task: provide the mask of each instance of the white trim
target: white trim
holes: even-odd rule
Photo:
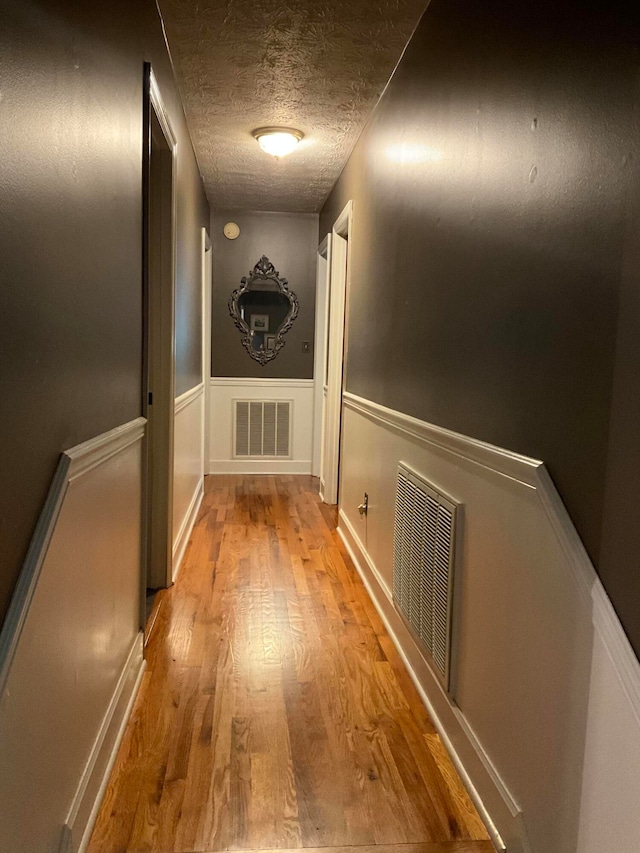
[[[610,788],[621,759],[640,753],[640,664],[563,503],[543,462],[454,432],[345,392],[343,407],[382,427],[394,443],[393,434],[411,442],[404,447],[421,447],[430,452],[434,465],[449,461],[457,469],[471,473],[474,469],[486,479],[503,478],[507,496],[514,485],[532,491],[542,513],[540,524],[549,524],[549,542],[555,541],[557,571],[564,573],[563,590],[574,590],[575,605],[583,626],[592,624],[593,651],[588,694],[582,698],[588,705],[588,735],[583,772],[583,801],[580,824],[585,839],[594,828],[590,810],[605,795],[634,797],[636,788],[630,761],[619,771],[627,776],[618,781],[622,790],[616,795]],[[529,803],[517,801],[508,790],[491,759],[491,750],[484,749],[462,711],[444,696],[427,671],[423,674],[416,652],[398,625],[393,631],[395,615],[391,592],[381,575],[388,566],[375,566],[350,519],[348,506],[340,511],[340,533],[397,647],[402,641],[406,651],[399,649],[419,690],[430,693],[426,703],[439,731],[445,726],[458,748],[458,757],[452,752],[456,765],[463,755],[478,790],[482,791],[504,836],[508,826],[518,827],[508,843],[529,850],[524,818]],[[583,663],[591,652],[590,640],[576,636]],[[615,836],[628,838],[635,829],[627,822]],[[613,724],[621,727],[614,732],[610,729]],[[603,809],[614,807],[608,800]],[[508,808],[504,813],[500,801]],[[422,678],[423,689],[416,679]],[[464,768],[458,767],[464,779]],[[369,526],[367,538],[373,534]]]
[[[80,837],[87,835],[87,822],[96,809],[131,706],[143,667],[142,640],[135,617],[139,592],[141,524],[140,511],[142,441],[147,421],[141,417],[63,452],[47,500],[39,519],[2,634],[1,688],[3,745],[1,750],[7,764],[0,798],[15,784],[31,817],[30,833],[42,840],[46,833],[57,833],[61,850],[79,850]],[[46,732],[34,732],[32,721],[43,715],[53,715],[62,727],[59,739],[48,739],[46,749],[36,749],[46,741]],[[119,633],[112,644],[75,642],[82,637],[108,637],[117,623]],[[111,535],[119,539],[113,554],[103,548]],[[65,622],[64,632],[56,629],[56,613]],[[7,827],[9,847],[15,839],[13,828]],[[33,778],[31,762],[43,772]],[[87,706],[78,711],[78,695]],[[42,810],[32,804],[41,802],[46,801]]]
[[[340,523],[337,530],[349,552],[352,559],[362,578],[367,586],[359,563],[364,562],[373,578],[388,601],[392,603],[393,599],[392,591],[373,562],[360,539],[358,534],[342,508],[340,508],[338,514]],[[351,551],[357,551],[358,558],[356,559]],[[348,534],[348,540],[345,536],[345,529]]]
[[[187,406],[199,398],[204,392],[204,383],[201,382],[175,399],[175,407],[174,411],[176,415]]]
[[[91,750],[75,796],[65,823],[61,851],[76,851],[82,853],[87,847],[118,751],[123,736],[137,695],[146,664],[143,658],[143,635],[141,631],[135,639]],[[82,829],[82,836],[78,844],[74,844],[74,829],[80,810],[89,810],[89,817]],[[108,750],[108,756],[101,772],[99,785],[94,777],[97,769],[100,774],[98,763],[106,743]],[[97,783],[97,791],[92,802],[86,802],[88,793],[91,797],[91,790]],[[120,716],[115,712],[124,706]],[[114,726],[114,721],[117,726],[114,732],[110,731]],[[129,692],[124,692],[129,682]]]
[[[312,457],[312,475],[317,476],[321,474],[323,442],[324,388],[327,354],[328,313],[330,294],[331,235],[329,232],[319,246],[316,255],[316,282],[314,368],[313,440]]]
[[[73,482],[93,469],[107,461],[112,457],[143,438],[145,431],[146,419],[139,417],[133,421],[115,428],[108,432],[66,451],[64,455],[68,457],[70,461],[68,476],[68,481]]]
[[[141,441],[145,432],[146,419],[140,417],[128,423],[65,451],[59,460],[45,504],[37,523],[0,635],[0,696],[3,692],[29,608],[35,591],[68,485],[134,443]]]
[[[43,566],[48,549],[68,486],[68,473],[70,460],[64,453],[59,462],[41,514],[39,518],[2,627],[0,631],[0,696],[4,693],[6,683],[28,612]]]
[[[339,514],[340,525],[337,531],[369,595],[431,718],[450,757],[489,833],[491,840],[497,851],[506,851],[505,845],[478,793],[439,716],[397,635],[390,617],[395,611],[390,590],[368,555],[359,537],[341,508]],[[442,687],[434,680],[433,685],[442,692]]]
[[[339,466],[341,439],[342,395],[345,384],[348,343],[348,296],[350,288],[350,263],[349,259],[350,245],[353,238],[353,202],[349,200],[335,222],[332,231],[330,274],[328,364],[327,391],[323,408],[323,442],[321,474],[325,484],[323,500],[333,505],[338,502],[340,474]]]
[[[152,67],[150,70],[150,83],[149,94],[150,102],[155,111],[160,125],[173,154],[175,155],[177,147],[177,139],[173,131],[169,117],[163,101],[161,93]]]
[[[313,418],[313,380],[246,380],[238,384],[235,379],[225,378],[220,385],[213,379],[210,398],[210,451],[208,473],[311,473]],[[235,446],[234,433],[235,400],[260,401],[290,401],[291,408],[290,427],[290,460],[283,457],[241,457],[234,459]]]
[[[202,287],[202,380],[204,391],[204,404],[202,416],[202,476],[206,474],[205,465],[210,453],[209,444],[210,428],[209,424],[210,410],[209,400],[211,391],[210,381],[211,373],[211,363],[212,335],[211,323],[212,287],[212,245],[207,228],[201,227],[201,248],[202,260],[201,265]]]
[[[250,457],[241,459],[225,460],[210,460],[209,465],[210,474],[250,474],[261,475],[292,474],[309,475],[311,471],[311,460],[284,460],[280,461],[268,459]]]
[[[179,529],[174,535],[171,562],[171,581],[174,582],[178,574],[198,512],[204,493],[204,436],[205,414],[204,409],[206,398],[204,381],[195,386],[182,394],[175,401],[173,501],[174,526],[181,517]],[[199,402],[201,406],[200,417],[194,409],[194,415],[188,412],[179,419],[180,414],[190,406]],[[197,468],[194,472],[191,457],[195,445],[198,450]],[[189,490],[192,486],[194,476],[197,477],[196,487],[189,498]],[[197,426],[193,429],[191,423],[192,417],[198,417]]]
[[[335,221],[332,230],[339,235],[345,237],[351,236],[353,215],[353,201],[349,200],[345,205],[341,212]]]
[[[538,488],[539,482],[538,470],[544,465],[542,461],[523,456],[429,423],[345,391],[343,398],[344,406],[360,413],[385,426],[430,445],[434,445],[463,458],[474,462],[497,473],[534,488]]]
[[[536,471],[536,487],[539,498],[559,542],[564,552],[572,574],[584,603],[591,607],[591,599],[592,591],[598,579],[594,568],[583,544],[570,518],[566,508],[545,466],[541,464]]]
[[[173,548],[172,563],[172,580],[175,581],[180,569],[193,528],[195,524],[204,494],[204,483],[202,478],[201,478],[193,495],[187,512],[182,523]]]
[[[499,792],[511,816],[515,818],[522,814],[522,810],[509,790],[474,731],[462,712],[457,706],[453,705],[452,709],[457,719],[469,742],[473,747],[491,779],[495,787]],[[415,679],[415,674],[412,674],[412,679]]]
[[[212,377],[210,381],[210,387],[249,387],[288,388],[313,388],[314,384],[314,379],[261,378],[237,377]]]
[[[438,447],[465,460],[470,461],[528,487],[535,489],[559,542],[567,557],[573,576],[585,601],[590,598],[597,576],[590,559],[546,468],[543,462],[437,426],[363,398],[346,391],[343,396],[343,405],[394,431],[418,440],[427,445]]]
[[[633,650],[611,603],[601,582],[598,578],[594,585],[592,594],[593,602],[593,620],[594,626],[601,638],[615,671],[617,677],[629,701],[630,706],[637,721],[640,726],[640,663]]]
[[[113,744],[113,748],[106,766],[103,778],[98,792],[82,838],[78,853],[85,853],[88,846],[111,775],[118,753],[124,735],[137,698],[146,668],[146,661],[143,659],[132,690]]]
[[[146,467],[143,484],[144,528],[144,565],[141,572],[141,586],[170,586],[172,569],[171,560],[171,541],[173,502],[175,398],[177,255],[178,238],[177,234],[178,204],[177,191],[179,146],[153,68],[149,64],[149,154],[152,158],[152,113],[156,116],[171,156],[170,267],[167,284],[165,280],[164,261],[157,282],[152,282],[150,268],[146,304],[149,324],[156,324],[159,347],[152,347],[148,331],[145,345],[147,364],[146,388],[155,395],[155,404],[151,411],[149,433],[151,444],[147,449]],[[152,212],[149,206],[146,228],[150,239]],[[148,402],[143,399],[143,411],[147,414]],[[155,487],[151,490],[151,481],[155,476]],[[148,255],[144,263],[151,263]],[[148,165],[150,179],[151,159]]]

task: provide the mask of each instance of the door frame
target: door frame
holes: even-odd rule
[[[212,245],[207,228],[201,227],[201,252],[202,262],[201,267],[202,289],[202,377],[204,398],[203,407],[203,476],[209,474],[210,444],[210,414],[209,410],[211,389],[211,357],[212,343],[211,339],[212,323]]]
[[[332,236],[329,232],[320,244],[317,251],[316,276],[315,334],[314,355],[314,408],[312,462],[312,475],[321,477],[322,468],[324,402],[326,397],[327,387],[327,376],[326,363],[328,347],[327,340],[327,332],[330,284],[331,242]],[[320,485],[321,495],[323,490],[323,481]]]
[[[321,479],[323,484],[321,495],[323,501],[329,504],[338,504],[339,498],[340,462],[343,389],[346,381],[347,337],[347,312],[350,275],[350,246],[353,235],[353,202],[349,200],[332,227],[330,275],[328,357],[327,391],[324,409],[323,445]]]
[[[177,169],[177,141],[157,81],[150,64],[144,64],[143,121],[143,345],[142,368],[142,411],[147,420],[143,474],[143,552],[142,573],[143,594],[149,584],[153,589],[172,585],[174,431],[175,401],[174,379],[175,369],[175,317]],[[151,216],[152,121],[155,116],[171,158],[169,230],[168,260],[161,260],[159,273],[152,282],[151,265]],[[142,626],[145,625],[145,594],[141,601]],[[149,334],[152,324],[154,337]]]

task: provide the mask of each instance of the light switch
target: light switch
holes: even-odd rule
[[[302,352],[308,354],[310,351],[310,342],[308,341],[303,341],[302,344]]]

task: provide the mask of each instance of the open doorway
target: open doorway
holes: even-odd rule
[[[143,314],[144,321],[143,348],[143,413],[147,419],[144,485],[143,599],[142,621],[147,635],[154,624],[149,617],[155,593],[171,584],[172,564],[173,458],[174,401],[175,249],[175,173],[176,141],[150,65],[145,65],[143,175]]]
[[[342,397],[345,378],[345,365],[347,353],[346,318],[349,270],[349,242],[352,231],[352,202],[349,201],[334,224],[331,235],[330,276],[326,330],[327,342],[326,393],[324,393],[321,465],[320,477],[322,501],[331,504],[339,503],[340,457],[342,410]]]

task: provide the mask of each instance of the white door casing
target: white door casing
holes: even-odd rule
[[[211,365],[211,351],[212,347],[211,334],[212,288],[212,245],[206,228],[202,227],[201,234],[202,266],[201,270],[202,280],[202,381],[204,385],[203,442],[203,454],[204,466],[203,475],[209,473],[209,465],[208,461],[210,457],[209,438],[209,408]]]
[[[146,576],[143,581],[146,586],[154,588],[171,586],[172,580],[174,429],[175,309],[176,222],[177,218],[176,200],[177,140],[153,72],[149,69],[148,96],[149,104],[148,227],[149,231],[147,305],[147,379],[148,395],[144,394],[143,411],[148,419],[144,494],[146,522]]]
[[[346,312],[349,272],[348,253],[349,239],[352,232],[352,214],[353,202],[349,201],[336,221],[332,230],[330,272],[330,293],[328,313],[329,323],[328,356],[328,376],[323,418],[323,448],[321,470],[320,474],[322,485],[321,495],[324,502],[335,505],[338,501],[341,426],[346,334],[345,316]]]
[[[323,434],[323,421],[326,378],[326,364],[328,345],[327,339],[328,327],[328,314],[330,287],[331,234],[328,234],[319,246],[317,255],[316,296],[316,313],[314,359],[314,406],[313,427],[312,476],[320,476],[322,469]]]

